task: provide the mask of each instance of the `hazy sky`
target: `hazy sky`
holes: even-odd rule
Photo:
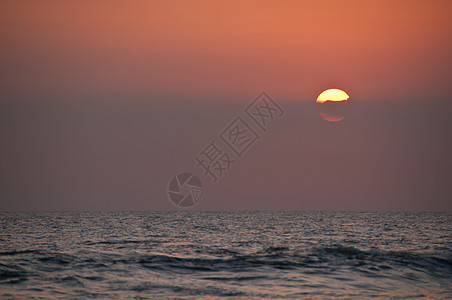
[[[182,171],[197,171],[207,190],[196,209],[233,209],[452,210],[452,138],[451,133],[452,25],[450,1],[321,1],[28,1],[3,1],[0,6],[0,210],[59,210],[63,209],[158,210],[175,209],[165,195],[169,178]],[[267,91],[286,111],[217,184],[213,184],[196,168],[194,157],[263,90]],[[351,97],[345,120],[332,124],[321,119],[314,101],[322,90],[333,87],[344,89]]]

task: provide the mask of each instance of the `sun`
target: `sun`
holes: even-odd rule
[[[316,103],[318,104],[320,117],[327,121],[332,122],[336,122],[340,121],[344,119],[344,107],[348,106],[348,99],[350,98],[348,94],[342,90],[335,88],[324,90],[317,98]]]
[[[323,103],[327,101],[331,101],[335,102],[340,101],[346,101],[349,99],[349,95],[345,92],[344,91],[339,89],[334,88],[332,89],[328,89],[322,92],[318,97],[316,101],[316,102],[321,103]]]

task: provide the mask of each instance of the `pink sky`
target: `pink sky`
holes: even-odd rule
[[[450,89],[452,40],[451,36],[452,20],[448,13],[452,8],[451,1],[320,1],[157,1],[109,2],[52,1],[34,2],[9,1],[0,3],[1,27],[2,92],[72,93],[87,94],[138,93],[152,96],[183,94],[215,100],[220,95],[236,98],[248,98],[264,88],[284,100],[313,100],[324,88],[337,87],[344,89],[355,99],[389,100],[443,98],[448,96]]]

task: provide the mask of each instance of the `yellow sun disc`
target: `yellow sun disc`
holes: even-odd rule
[[[316,102],[321,103],[323,103],[327,101],[345,101],[349,99],[349,98],[348,94],[343,91],[339,89],[330,89],[323,91],[318,97],[316,101]]]

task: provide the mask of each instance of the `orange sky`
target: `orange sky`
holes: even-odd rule
[[[263,89],[280,99],[301,99],[314,100],[322,90],[332,87],[342,88],[354,99],[385,100],[447,98],[450,92],[452,40],[451,32],[452,20],[449,15],[452,5],[450,1],[317,1],[91,1],[87,2],[71,1],[3,1],[0,5],[0,35],[1,89],[6,95],[22,93],[70,93],[93,94],[136,93],[154,96],[158,95],[215,99],[224,98],[249,100]]]

